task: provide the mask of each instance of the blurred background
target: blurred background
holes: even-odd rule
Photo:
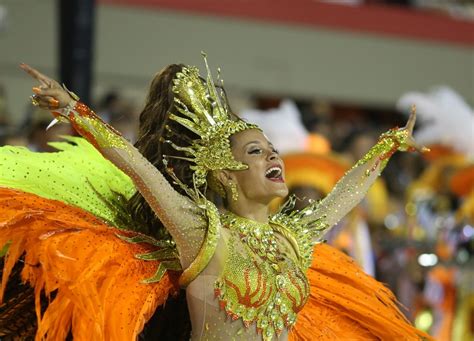
[[[343,0],[339,1],[285,0],[0,0],[0,144],[23,145],[40,152],[52,150],[47,144],[62,134],[74,134],[66,123],[45,131],[52,116],[28,104],[33,82],[18,67],[19,62],[25,62],[65,84],[132,142],[136,139],[138,119],[151,77],[170,62],[203,66],[201,51],[206,51],[212,69],[220,67],[232,108],[238,114],[261,125],[280,151],[287,164],[287,181],[302,207],[310,199],[323,198],[344,173],[376,143],[380,134],[390,128],[405,125],[411,104],[418,107],[417,140],[431,148],[429,154],[397,153],[364,202],[330,233],[327,240],[351,255],[371,274],[388,285],[406,308],[407,318],[439,340],[474,340],[474,115],[474,2],[469,0]]]

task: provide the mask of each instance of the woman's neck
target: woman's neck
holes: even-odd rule
[[[243,200],[239,200],[236,202],[231,202],[229,205],[228,210],[237,215],[245,218],[264,223],[268,223],[269,209],[269,205],[251,201]]]

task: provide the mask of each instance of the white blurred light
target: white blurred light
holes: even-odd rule
[[[426,332],[430,329],[433,323],[433,316],[431,312],[426,310],[420,313],[416,316],[415,323],[416,328],[420,329]]]
[[[474,227],[473,227],[470,225],[465,225],[462,230],[463,235],[467,238],[469,239],[473,237],[474,235]]]
[[[452,215],[447,217],[446,216],[444,223],[444,227],[449,229],[453,229],[456,225],[456,218]]]
[[[425,267],[428,267],[436,265],[438,261],[438,257],[435,254],[431,253],[426,253],[419,255],[418,262],[421,266]]]
[[[445,218],[440,216],[439,216],[435,218],[434,224],[436,227],[436,228],[440,229],[444,226],[444,222]]]
[[[385,217],[384,222],[385,226],[389,229],[395,229],[400,223],[399,218],[394,214],[390,214]]]

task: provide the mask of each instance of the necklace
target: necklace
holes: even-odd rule
[[[270,225],[266,223],[262,223],[238,216],[229,212],[224,216],[223,223],[230,228],[229,229],[237,231],[239,233],[241,241],[247,245],[251,250],[263,260],[268,262],[273,267],[275,271],[280,271],[280,268],[277,263],[282,260],[278,252],[277,241],[274,231]]]

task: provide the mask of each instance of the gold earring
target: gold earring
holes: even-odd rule
[[[238,196],[237,187],[235,183],[231,181],[228,182],[228,183],[231,193],[231,197],[233,201],[237,201],[238,200]]]

